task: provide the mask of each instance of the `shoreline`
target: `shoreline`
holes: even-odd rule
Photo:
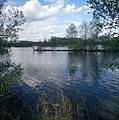
[[[58,50],[48,49],[36,50],[38,49],[32,51],[60,51],[58,52],[62,51],[66,51],[69,52],[67,51],[80,52],[109,52],[105,50]]]

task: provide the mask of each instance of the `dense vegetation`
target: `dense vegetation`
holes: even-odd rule
[[[22,12],[14,9],[10,11],[10,10],[7,12],[3,11],[3,7],[6,1],[7,0],[1,0],[0,3],[0,119],[3,120],[7,120],[12,119],[12,115],[10,113],[9,107],[6,106],[8,106],[7,102],[9,102],[9,99],[13,100],[14,95],[15,97],[16,92],[13,90],[18,87],[18,83],[20,82],[22,74],[22,70],[20,66],[21,65],[16,65],[15,63],[11,61],[10,56],[10,49],[7,44],[8,42],[8,40],[13,40],[18,38],[18,31],[20,30],[20,26],[25,22],[25,20],[24,16]]]
[[[113,34],[110,29],[112,28],[108,27],[110,28],[105,28],[107,29],[107,33],[104,34],[103,31],[103,26],[101,22],[94,17],[92,21],[89,22],[83,21],[81,25],[79,26],[75,26],[74,22],[73,24],[72,22],[66,30],[67,34],[66,37],[50,37],[52,38],[48,40],[44,39],[44,41],[35,42],[31,41],[19,41],[15,40],[9,41],[6,45],[9,47],[32,47],[34,46],[49,47],[66,46],[72,49],[79,50],[96,50],[100,49],[102,50],[109,51],[111,49],[112,49],[111,51],[118,51],[119,39],[118,35]]]
[[[100,36],[99,35],[98,40],[91,38],[89,38],[85,40],[81,38],[65,38],[67,37],[63,38],[53,37],[49,40],[48,41],[44,40],[43,42],[39,41],[41,42],[25,41],[16,41],[6,42],[4,45],[8,47],[31,47],[35,46],[50,47],[60,47],[58,46],[64,47],[68,47],[72,49],[81,50],[85,50],[85,45],[87,49],[92,50],[98,50],[102,49],[106,51],[110,51],[108,50],[115,52],[113,51],[118,51],[119,47],[119,39],[118,37],[112,38],[111,39],[109,35],[102,35],[104,36]],[[100,45],[99,46],[99,47],[96,46]]]
[[[25,22],[25,20],[24,16],[22,12],[14,9],[11,11],[9,10],[8,12],[4,12],[3,10],[3,6],[5,2],[5,0],[1,0],[3,1],[0,1],[0,6],[1,4],[0,9],[0,81],[1,79],[0,84],[1,91],[0,92],[0,96],[4,95],[6,92],[4,91],[8,91],[7,88],[9,85],[9,83],[12,84],[14,80],[15,82],[18,76],[19,76],[16,69],[20,68],[18,67],[20,66],[17,66],[13,63],[11,62],[10,57],[10,52],[9,54],[10,49],[7,47],[8,39],[15,40],[13,39],[17,39],[18,35],[18,31],[20,30],[20,26]]]
[[[40,42],[26,41],[11,41],[7,43],[7,46],[12,47],[25,47],[40,46],[47,47],[52,46],[50,47],[64,46],[73,45],[74,43],[74,38],[66,38],[52,37],[51,39],[47,41],[47,40],[42,41],[44,42],[38,41]],[[80,38],[76,38],[77,42],[78,41],[82,40]]]
[[[91,50],[96,49],[98,49],[96,45],[100,45],[104,48],[103,49],[107,50],[111,52],[118,52],[119,48],[119,40],[118,33],[113,32],[112,34],[111,30],[113,29],[117,29],[119,26],[119,19],[118,14],[119,16],[119,10],[118,8],[119,4],[118,0],[89,0],[88,2],[94,10],[94,18],[89,24],[85,21],[83,21],[81,26],[76,26],[73,23],[67,28],[66,33],[67,31],[67,36],[63,38],[53,37],[49,40],[44,40],[43,42],[21,41],[17,41],[18,37],[18,33],[20,29],[20,26],[25,23],[25,18],[22,12],[15,9],[14,9],[8,13],[4,13],[3,8],[4,4],[7,0],[1,0],[0,3],[0,119],[6,120],[13,119],[12,115],[17,120],[25,120],[29,120],[31,116],[27,114],[28,109],[28,108],[24,106],[23,101],[19,98],[19,94],[16,93],[15,88],[19,87],[17,83],[19,83],[21,79],[22,74],[22,70],[20,65],[16,65],[15,63],[11,62],[10,55],[10,47],[22,47],[43,46],[47,47],[50,46],[54,47],[59,46],[67,46],[73,49],[79,49],[86,50],[88,46]],[[48,118],[55,119],[72,119],[73,114],[71,114],[74,110],[76,111],[80,110],[78,105],[74,106],[75,107],[71,109],[71,105],[67,98],[63,95],[61,91],[59,95],[59,91],[58,85],[54,85],[52,86],[56,86],[55,91],[57,96],[53,95],[53,98],[52,96],[48,97],[48,94],[52,95],[52,91],[46,90],[49,92],[47,93],[43,93],[45,92],[41,90],[39,97],[40,96],[37,107],[38,109],[39,107],[38,111],[32,111],[33,114],[34,112],[34,116],[32,116],[32,119],[50,119]],[[111,31],[106,35],[100,35],[100,32],[104,26],[109,25],[109,28],[107,28]],[[114,61],[114,62],[105,67],[109,67],[113,69],[115,68],[113,67],[119,68],[118,61]],[[82,115],[77,113],[78,118],[82,119]],[[16,96],[20,99],[19,101],[19,105],[17,102]],[[79,39],[78,33],[83,33]],[[111,22],[108,22],[107,18],[110,18]],[[51,103],[52,100],[54,100],[54,104],[53,102]],[[16,91],[20,93],[20,90]],[[50,111],[52,107],[53,111]],[[29,116],[25,116],[25,112],[26,114]],[[44,111],[42,112],[41,107]],[[105,20],[103,24],[103,19]],[[116,34],[116,37],[113,36]],[[35,107],[33,110],[36,109]],[[14,107],[14,109],[11,108]],[[14,104],[13,102],[14,99]],[[41,110],[40,112],[39,109]]]

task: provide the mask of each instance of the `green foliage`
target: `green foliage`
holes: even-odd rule
[[[99,25],[107,26],[108,24],[109,28],[118,28],[119,26],[119,1],[117,0],[88,0],[88,3],[94,11],[93,12],[94,17],[97,17],[95,18],[100,19],[100,23],[102,23]],[[118,32],[117,34],[119,35]]]
[[[115,38],[113,39],[109,42],[108,43],[108,48],[110,52],[118,52],[119,50],[119,38]]]
[[[31,47],[35,45],[39,45],[39,42],[25,41],[11,41],[9,42],[8,42],[7,46],[10,47]]]
[[[87,42],[87,46],[88,46],[90,50],[96,49],[97,44],[98,46],[98,41],[93,39],[88,39]]]
[[[6,1],[7,0],[1,0],[0,3],[0,96],[3,96],[9,92],[12,87],[16,84],[21,77],[21,73],[22,73],[20,66],[15,64],[16,63],[12,63],[10,59],[10,55],[8,45],[8,40],[16,40],[18,37],[18,32],[21,28],[21,25],[24,24],[25,20],[25,18],[22,12],[16,9],[8,10],[6,13],[3,9],[3,6]]]
[[[8,46],[8,40],[14,40],[18,39],[18,33],[21,28],[21,25],[25,22],[25,18],[22,12],[15,9],[10,10],[7,12],[6,13],[3,9],[3,6],[6,1],[7,0],[1,0],[0,3],[0,119],[13,119],[12,115],[9,113],[12,111],[8,111],[9,108],[4,101],[7,101],[12,95],[13,90],[17,87],[19,82],[20,82],[22,75],[22,70],[20,65],[16,65],[15,63],[11,62],[10,55],[10,48]],[[13,105],[12,107],[14,107]],[[1,117],[2,116],[4,117]]]
[[[76,43],[78,44],[73,45],[69,45],[69,49],[70,48],[74,50],[84,50],[85,46],[85,41],[83,40],[81,40]]]
[[[6,12],[5,13],[2,9],[1,11],[0,18],[0,40],[5,41],[9,40],[7,39],[11,40],[15,40],[18,39],[18,33],[20,29],[21,31],[21,25],[24,24],[25,20],[25,18],[22,12],[17,10],[18,9],[14,9],[10,10]]]
[[[0,63],[0,96],[4,96],[4,95],[9,93],[12,88],[15,87],[21,78],[22,72],[22,68],[21,70],[20,65],[16,65],[14,62],[13,64],[9,58],[9,55],[7,54],[3,56],[2,56],[1,60],[2,60]]]
[[[36,45],[38,45],[48,47],[48,46],[51,47],[61,46],[65,46],[74,45],[76,41],[76,44],[79,40],[80,42],[80,38],[61,38],[57,37],[53,37],[48,41],[39,42],[39,45],[37,42]]]
[[[7,53],[8,53],[8,48],[6,48],[7,46],[7,41],[5,39],[4,42],[1,38],[0,43],[0,55]]]

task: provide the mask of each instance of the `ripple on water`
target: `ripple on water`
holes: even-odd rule
[[[96,56],[98,55],[93,53],[91,54],[87,53],[87,57],[82,53],[60,52],[33,52],[31,48],[13,48],[12,51],[12,55],[13,53],[12,59],[17,63],[21,63],[24,68],[24,74],[23,76],[25,84],[26,82],[29,86],[40,88],[37,86],[42,86],[46,89],[47,87],[58,86],[64,91],[65,95],[73,99],[74,100],[79,101],[81,96],[85,99],[86,105],[88,109],[91,113],[95,113],[95,115],[99,114],[98,115],[111,120],[112,119],[119,113],[119,75],[118,70],[113,72],[109,71],[108,70],[104,77],[102,73],[95,71],[96,67],[98,67],[100,62],[104,63],[109,62],[109,56],[107,55],[103,56],[105,55]]]

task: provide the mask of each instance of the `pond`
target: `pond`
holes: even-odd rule
[[[69,118],[66,118],[66,120],[72,119],[73,120],[104,120],[102,119],[109,120],[119,120],[119,71],[117,70],[112,72],[109,68],[106,72],[105,75],[101,72],[97,71],[101,63],[108,63],[112,60],[112,55],[107,54],[95,53],[87,53],[61,52],[53,51],[43,52],[35,51],[31,48],[12,48],[11,51],[12,55],[12,59],[16,64],[21,64],[24,69],[23,72],[23,83],[24,83],[37,93],[45,93],[36,96],[40,103],[37,99],[37,102],[40,108],[38,109],[40,112],[41,104],[45,102],[50,108],[46,110],[56,111],[55,110],[59,111],[59,106],[63,106],[60,110],[60,115],[64,114],[68,114]],[[29,96],[30,92],[24,88],[23,93],[29,104],[33,100]],[[55,113],[49,112],[53,116]],[[49,114],[43,114],[45,115],[49,117]],[[35,93],[31,95],[35,97]],[[45,99],[42,99],[44,95]]]

